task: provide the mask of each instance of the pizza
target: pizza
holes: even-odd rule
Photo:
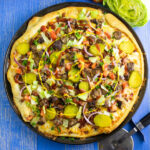
[[[100,134],[108,134],[118,127],[125,119],[138,99],[138,95],[144,80],[144,66],[143,55],[140,48],[133,35],[123,23],[110,13],[103,12],[101,9],[96,9],[88,7],[67,7],[47,14],[41,17],[34,17],[29,21],[28,26],[25,32],[13,45],[10,56],[10,65],[7,74],[7,78],[11,85],[14,102],[24,121],[29,123],[40,132],[49,137],[56,136],[61,136],[83,138],[93,136]]]

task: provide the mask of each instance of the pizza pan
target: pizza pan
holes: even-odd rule
[[[10,43],[6,53],[4,62],[3,71],[4,84],[8,99],[13,109],[21,120],[22,120],[24,124],[25,124],[34,131],[44,137],[55,141],[60,143],[69,144],[84,144],[91,143],[97,141],[101,141],[104,139],[109,137],[115,133],[119,130],[126,124],[130,121],[132,117],[140,105],[142,101],[146,89],[148,73],[147,61],[144,49],[138,37],[134,31],[129,25],[129,24],[120,17],[114,13],[107,9],[102,6],[89,3],[75,2],[66,2],[68,3],[63,3],[51,6],[44,9],[40,11],[35,14],[24,23],[16,33],[13,37]],[[106,135],[107,134],[103,134],[87,138],[81,139],[75,138],[63,138],[59,137],[55,138],[49,137],[48,136],[41,133],[36,129],[32,127],[29,123],[23,121],[23,120],[13,101],[13,97],[10,84],[9,83],[6,76],[8,67],[9,67],[9,62],[10,54],[12,46],[17,39],[24,33],[27,27],[28,23],[32,17],[37,16],[42,16],[50,12],[58,10],[69,6],[88,7],[90,7],[103,10],[105,12],[111,13],[112,14],[118,18],[119,20],[123,22],[125,26],[129,29],[135,38],[141,49],[143,53],[144,61],[144,71],[145,69],[144,76],[145,80],[144,84],[141,89],[139,93],[139,97],[133,108],[133,109],[128,115],[121,125],[111,133]]]

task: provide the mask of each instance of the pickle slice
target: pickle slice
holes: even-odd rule
[[[75,82],[79,82],[80,78],[79,70],[74,68],[72,68],[68,73],[69,80],[72,80],[70,81],[77,83]]]
[[[48,108],[50,109],[46,109],[46,120],[53,120],[56,116],[56,112],[55,108]]]
[[[50,56],[50,60],[51,64],[52,64],[56,65],[58,57],[60,56],[61,52],[60,51],[58,52],[53,52]]]
[[[104,52],[105,45],[100,43],[99,46],[100,50],[97,49],[96,45],[92,45],[89,49],[89,52],[95,56],[99,56],[100,54]]]
[[[25,75],[23,77],[23,81],[28,84],[32,84],[35,80],[36,82],[36,74],[32,73],[25,73]]]
[[[94,117],[94,122],[96,126],[102,127],[106,127],[110,126],[112,122],[110,117],[106,115],[102,114],[99,114]]]
[[[24,55],[28,52],[30,48],[29,49],[29,44],[27,43],[19,43],[21,44],[17,45],[16,49],[18,52],[19,53],[23,55]]]
[[[89,83],[84,81],[83,81],[79,83],[79,89],[81,90],[88,91],[89,89]]]
[[[128,54],[131,54],[135,49],[135,48],[134,44],[130,41],[124,41],[120,43],[119,48],[119,49]]]
[[[132,88],[136,88],[140,87],[140,86],[142,83],[142,79],[141,74],[137,71],[133,71],[130,76],[129,81],[129,86]]]
[[[75,105],[67,105],[64,110],[64,115],[68,118],[73,118],[77,115],[78,109],[79,108]]]

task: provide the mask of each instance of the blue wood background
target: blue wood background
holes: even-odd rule
[[[58,149],[67,150],[97,150],[99,144],[95,143],[84,145],[76,145],[78,146],[60,144],[46,139],[38,135],[32,131],[22,123],[12,109],[7,99],[3,84],[3,71],[2,73],[3,67],[4,57],[8,46],[10,41],[15,33],[22,24],[31,16],[38,11],[46,7],[63,2],[68,2],[72,0],[0,0],[0,57],[1,61],[0,66],[0,150],[49,150],[53,149],[58,150]],[[145,49],[148,60],[150,62],[150,20],[144,27],[134,28],[136,32],[141,40]],[[150,127],[146,127],[142,132],[144,133],[146,141],[144,143],[141,138],[138,133],[133,136],[135,144],[134,150],[150,150]],[[142,103],[136,114],[135,114],[133,118],[135,122],[136,122],[148,112],[150,111],[150,83],[149,81],[146,93]],[[73,0],[76,1],[91,2],[93,1],[87,0]],[[129,130],[132,127],[128,124],[124,127]],[[150,66],[149,68],[149,75],[150,73]]]

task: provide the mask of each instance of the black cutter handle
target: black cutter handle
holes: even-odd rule
[[[150,113],[149,113],[144,117],[140,120],[140,121],[144,127],[148,126],[150,123]]]

